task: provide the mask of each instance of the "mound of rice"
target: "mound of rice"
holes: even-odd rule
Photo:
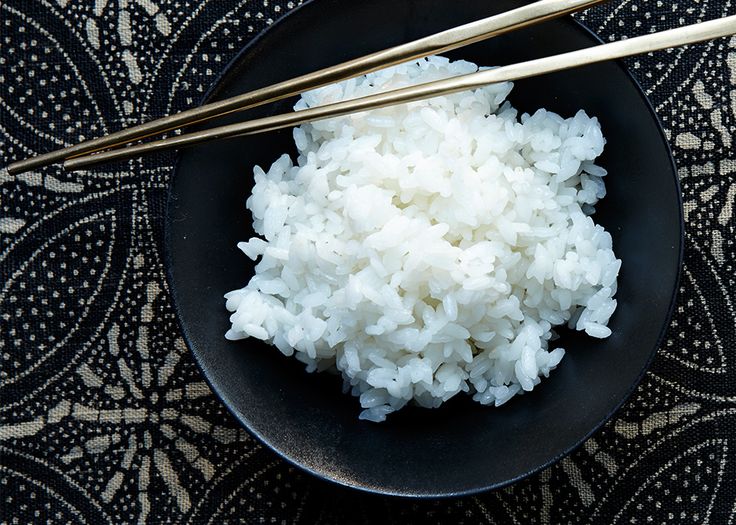
[[[521,115],[505,100],[513,85],[505,82],[473,91],[301,126],[293,131],[299,155],[295,166],[287,154],[278,159],[267,173],[256,166],[253,192],[246,202],[259,236],[239,244],[240,249],[259,264],[246,287],[226,294],[232,325],[225,337],[234,340],[251,337],[270,342],[287,356],[296,356],[311,371],[338,370],[352,394],[360,397],[362,419],[378,421],[412,401],[424,407],[435,407],[463,391],[483,405],[500,405],[519,393],[532,390],[563,359],[563,348],[549,349],[553,326],[565,324],[600,339],[611,335],[607,324],[614,311],[619,261],[612,250],[611,236],[592,220],[593,207],[605,194],[604,169],[594,164],[606,144],[598,122],[581,111],[569,120],[542,109],[531,115]],[[432,57],[305,93],[296,106],[296,110],[478,70],[475,64]]]

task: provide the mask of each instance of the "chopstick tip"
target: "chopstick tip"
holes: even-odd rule
[[[13,162],[1,171],[6,171],[8,175],[13,176],[21,174],[28,170],[23,169],[21,162]]]
[[[68,159],[70,160],[66,160],[62,163],[62,167],[65,172],[73,172],[77,171],[82,168],[77,166],[73,159]]]

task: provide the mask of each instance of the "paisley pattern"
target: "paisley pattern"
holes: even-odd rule
[[[366,495],[329,485],[296,471],[255,442],[226,412],[202,381],[179,336],[163,274],[162,225],[171,156],[130,161],[127,170],[67,174],[51,168],[15,177],[0,173],[0,522],[71,523],[441,523],[736,523],[736,217],[736,37],[629,60],[628,65],[649,94],[674,149],[684,190],[687,230],[685,266],[678,305],[667,337],[644,381],[616,418],[567,459],[527,480],[500,491],[455,500],[403,501]],[[0,5],[0,164],[184,108],[196,102],[225,65],[250,38],[297,4],[280,0],[3,0]],[[733,0],[670,2],[651,0],[613,0],[578,17],[605,39],[614,40],[736,13]]]

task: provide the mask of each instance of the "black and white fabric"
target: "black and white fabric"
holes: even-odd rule
[[[504,490],[461,499],[414,501],[380,498],[335,487],[293,469],[243,431],[209,391],[181,340],[166,286],[162,258],[164,205],[173,156],[167,155],[129,162],[127,169],[71,173],[49,168],[14,177],[0,170],[0,521],[4,523],[325,523],[520,523],[735,523],[736,506],[736,218],[736,40],[732,38],[629,60],[628,65],[649,94],[674,149],[685,198],[686,253],[679,301],[669,333],[644,381],[616,418],[568,458],[537,475]],[[282,0],[1,0],[0,5],[0,165],[189,107],[197,102],[219,72],[248,40],[296,5]],[[736,13],[733,0],[613,0],[578,17],[605,40],[616,40]]]

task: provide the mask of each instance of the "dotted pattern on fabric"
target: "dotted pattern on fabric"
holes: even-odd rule
[[[169,155],[130,163],[130,170],[66,174],[54,167],[14,177],[0,170],[0,522],[5,523],[242,523],[309,524],[384,523],[418,524],[595,523],[736,523],[736,260],[734,207],[736,199],[736,37],[631,59],[627,63],[650,97],[674,150],[684,193],[686,220],[685,266],[673,322],[654,363],[635,394],[613,420],[571,456],[527,480],[500,491],[454,500],[407,501],[366,495],[321,482],[289,466],[243,431],[207,388],[182,341],[166,289],[162,259],[164,208],[172,163]],[[296,5],[282,0],[3,0],[0,4],[0,165],[189,107],[198,102],[212,81],[248,40]],[[606,40],[616,40],[736,13],[732,0],[614,0],[577,17]]]

